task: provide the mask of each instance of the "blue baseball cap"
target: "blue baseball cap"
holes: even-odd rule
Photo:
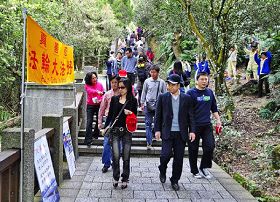
[[[173,84],[179,84],[181,80],[181,77],[179,75],[175,74],[171,74],[167,79],[166,83],[167,82]]]

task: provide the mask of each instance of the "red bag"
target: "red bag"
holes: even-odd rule
[[[220,125],[216,125],[215,130],[216,128],[216,134],[218,134],[218,135],[222,133],[222,126]]]
[[[135,114],[133,113],[126,116],[126,127],[128,131],[132,133],[136,131],[137,127],[137,118]]]

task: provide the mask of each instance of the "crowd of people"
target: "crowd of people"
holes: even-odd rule
[[[246,55],[247,60],[246,75],[246,80],[248,81],[252,79],[258,81],[258,97],[262,97],[264,95],[263,90],[263,85],[265,85],[265,94],[267,95],[270,93],[268,80],[268,76],[271,70],[271,65],[272,55],[268,48],[264,47],[263,46],[261,50],[259,43],[256,38],[252,38],[249,42],[244,41],[244,51]],[[225,73],[226,79],[227,80],[231,80],[235,81],[237,78],[237,67],[238,51],[237,46],[232,46],[229,51],[228,56],[227,63],[228,65]],[[260,56],[259,58],[259,54],[260,52]]]
[[[88,73],[85,78],[85,89],[87,93],[87,123],[85,143],[90,147],[94,138],[97,138],[101,130],[104,135],[102,159],[103,167],[101,172],[106,173],[111,165],[113,170],[113,186],[117,188],[121,176],[121,189],[127,188],[130,174],[130,154],[132,142],[132,134],[136,131],[137,111],[143,111],[145,115],[145,122],[147,149],[151,149],[153,142],[162,139],[159,170],[159,179],[161,183],[165,183],[167,165],[173,155],[172,174],[170,180],[173,190],[180,190],[178,182],[183,170],[183,160],[186,143],[188,144],[190,170],[194,178],[205,178],[209,179],[212,177],[208,169],[212,167],[212,161],[215,144],[211,116],[216,120],[216,133],[220,134],[222,125],[218,111],[215,97],[213,91],[209,88],[210,68],[206,56],[198,57],[194,65],[195,73],[195,88],[188,89],[191,78],[191,67],[187,62],[175,61],[166,80],[159,78],[160,66],[153,64],[154,54],[150,48],[144,51],[145,40],[142,28],[138,27],[129,37],[121,41],[126,44],[120,43],[117,55],[112,50],[106,63],[108,78],[110,82],[110,91],[105,92],[95,72]],[[258,71],[253,76],[259,76],[259,87],[263,82],[269,91],[265,75],[269,73],[270,57],[267,52],[262,52],[259,59],[257,52],[252,54],[255,50],[253,46],[247,53],[255,60],[248,63],[248,71]],[[237,52],[236,47],[231,47],[229,56],[228,71],[230,77],[236,78],[236,62]],[[203,153],[199,168],[197,165],[198,151],[200,139],[202,139]],[[92,132],[93,115],[97,116],[94,132]],[[120,160],[121,156],[123,161],[122,173],[120,176]],[[137,89],[133,88],[137,81]]]

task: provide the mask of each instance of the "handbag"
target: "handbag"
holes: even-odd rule
[[[156,99],[152,99],[146,102],[146,105],[148,112],[154,112],[156,108],[156,100],[158,96],[160,84],[160,82],[159,82],[157,90]]]
[[[103,136],[108,136],[106,135],[110,134],[110,132],[113,127],[118,120],[119,117],[124,109],[128,102],[129,101],[126,101],[118,114],[113,123],[110,124],[110,126],[105,128],[104,131],[103,133],[102,131]]]

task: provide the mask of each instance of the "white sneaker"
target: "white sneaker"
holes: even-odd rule
[[[201,179],[202,177],[203,176],[199,173],[195,174],[193,174],[193,177],[197,179]]]
[[[147,145],[147,150],[151,150],[152,149],[152,145],[148,144]]]
[[[138,110],[140,112],[144,111],[140,108],[142,107],[138,107],[137,111]]]
[[[211,179],[212,177],[212,176],[208,170],[207,168],[202,168],[204,169],[199,169],[202,176],[207,179]]]

